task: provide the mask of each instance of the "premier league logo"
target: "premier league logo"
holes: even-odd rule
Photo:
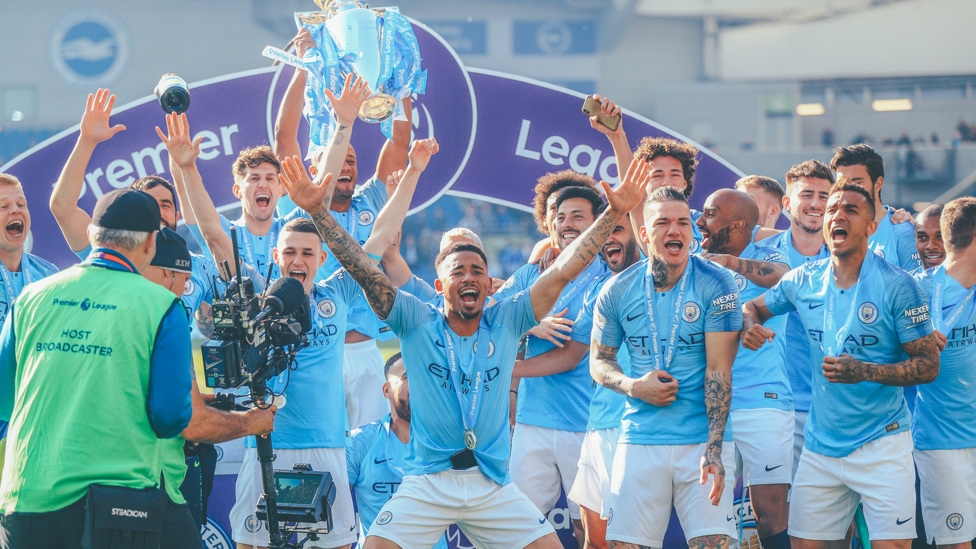
[[[686,322],[691,323],[695,322],[700,318],[701,312],[700,306],[696,303],[691,301],[687,301],[684,306],[682,313],[682,317]]]
[[[861,305],[858,310],[858,316],[862,323],[867,324],[871,324],[877,319],[878,313],[877,307],[873,303],[867,302]]]
[[[333,300],[329,299],[323,299],[317,303],[316,307],[316,311],[319,316],[326,319],[331,318],[335,315],[336,311],[336,306]]]
[[[367,226],[373,223],[375,219],[373,212],[369,210],[365,210],[361,212],[360,211],[358,217],[358,221],[361,226]]]

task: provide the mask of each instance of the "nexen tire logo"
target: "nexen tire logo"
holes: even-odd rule
[[[128,509],[113,508],[111,514],[114,516],[119,516],[135,518],[148,518],[148,512]]]

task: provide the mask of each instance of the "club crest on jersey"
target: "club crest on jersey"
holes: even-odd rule
[[[693,238],[691,244],[690,250],[689,254],[696,254],[700,252],[701,251],[701,247],[700,242],[699,240]]]
[[[487,357],[491,357],[494,353],[495,347],[492,341],[489,340],[489,344]],[[473,351],[476,352],[477,350],[477,346],[478,342],[476,341],[475,340],[473,347]]]
[[[316,311],[319,316],[326,319],[331,318],[335,315],[337,309],[335,304],[333,300],[329,299],[324,299],[319,301],[316,305]]]
[[[604,328],[606,324],[606,320],[604,316],[600,313],[599,312],[595,312],[594,317],[594,322],[598,327],[603,328]]]
[[[947,527],[951,530],[956,530],[960,529],[963,524],[963,518],[961,514],[957,513],[952,513],[947,517],[946,522]]]
[[[262,528],[262,521],[258,520],[255,515],[249,515],[245,521],[245,526],[246,530],[252,533],[259,532]]]
[[[701,314],[701,309],[699,305],[694,302],[690,301],[685,303],[683,309],[682,314],[682,318],[687,322],[691,323],[696,321],[700,318]]]
[[[858,316],[862,323],[867,324],[871,324],[877,319],[878,313],[877,307],[873,303],[867,302],[861,305],[858,309]]]
[[[376,524],[383,525],[387,524],[392,521],[393,516],[391,512],[385,511],[378,516],[376,520]]]
[[[365,226],[372,224],[375,220],[375,216],[373,212],[369,210],[365,210],[358,213],[358,221],[360,225]]]
[[[741,292],[745,290],[747,285],[747,281],[745,277],[738,273],[734,273],[734,279],[737,285],[737,289]]]
[[[195,285],[192,279],[188,278],[185,283],[183,295],[185,296],[193,294],[195,290]]]

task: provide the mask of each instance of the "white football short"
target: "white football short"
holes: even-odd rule
[[[554,531],[546,518],[528,498],[512,483],[502,486],[487,477],[476,467],[462,471],[450,470],[427,474],[406,476],[394,496],[385,504],[369,529],[368,537],[377,536],[394,542],[403,548],[430,547],[441,538],[449,525],[456,523],[459,528],[476,547],[504,549],[521,548]]]
[[[599,513],[605,519],[609,508],[610,477],[613,461],[613,457],[619,435],[619,428],[604,429],[587,431],[584,438],[578,466],[578,472],[567,498],[580,506]]]
[[[707,497],[713,486],[711,476],[706,484],[700,484],[701,460],[707,444],[675,445],[648,445],[619,443],[616,449],[611,476],[611,491],[607,525],[607,539],[652,547],[662,547],[673,506],[682,525],[687,541],[705,535],[725,535],[734,540],[738,537],[733,507],[733,492],[736,477],[733,442],[725,441],[721,455],[726,477],[719,505],[713,506]]]
[[[916,538],[915,509],[915,469],[912,457],[912,440],[909,432],[905,431],[868,442],[846,457],[828,457],[805,448],[794,480],[789,520],[789,536],[812,540],[838,540],[844,538],[859,503],[863,504],[863,513],[872,540],[906,540]]]
[[[383,372],[385,361],[374,339],[360,342],[345,344],[343,358],[343,378],[345,389],[346,407],[349,424],[351,430],[381,419],[391,412],[389,402],[383,394],[382,387],[385,382]]]
[[[795,423],[794,412],[769,408],[732,410],[730,416],[736,454],[736,469],[742,473],[744,486],[783,484],[791,484],[793,474],[793,444]]]
[[[927,543],[942,545],[968,542],[976,538],[976,448],[944,450],[914,450],[914,458],[920,480],[920,491],[922,512]]]
[[[275,469],[291,469],[295,463],[309,463],[313,470],[331,473],[336,487],[336,496],[332,508],[333,530],[328,534],[320,536],[320,540],[306,547],[313,548],[329,548],[340,547],[356,541],[358,536],[357,522],[354,515],[351,496],[347,478],[347,468],[344,448],[291,449],[275,449],[276,458],[273,464]],[[229,517],[234,542],[267,548],[269,541],[267,526],[256,518],[256,507],[263,491],[260,465],[255,448],[247,448],[236,483],[236,500]],[[316,523],[315,527],[324,528],[328,526],[324,523]]]
[[[518,423],[514,429],[510,464],[510,473],[512,480],[527,497],[545,514],[553,509],[559,498],[561,489],[569,493],[577,476],[580,454],[585,433],[560,430]],[[579,505],[569,500],[569,512],[572,519],[580,519]]]

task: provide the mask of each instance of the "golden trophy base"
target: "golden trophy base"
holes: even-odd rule
[[[359,114],[359,118],[365,122],[372,123],[378,123],[386,120],[394,114],[397,102],[392,96],[382,93],[376,93],[367,98],[362,105]]]

